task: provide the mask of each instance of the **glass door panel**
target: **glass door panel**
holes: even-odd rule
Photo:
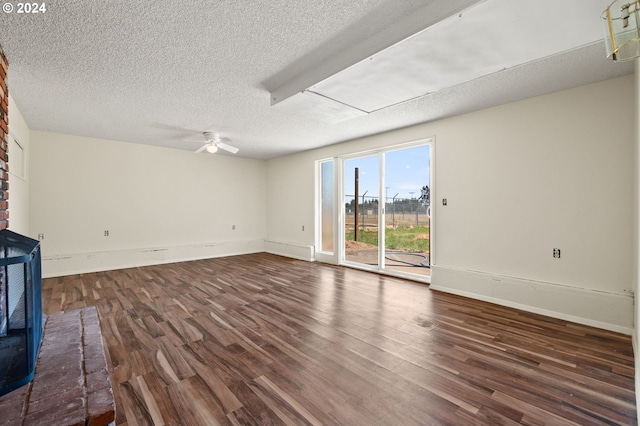
[[[321,191],[320,204],[321,217],[320,224],[320,251],[331,255],[334,251],[334,220],[335,216],[334,201],[334,164],[333,160],[329,160],[320,163],[320,193]]]
[[[430,144],[398,150],[386,152],[384,160],[384,171],[386,195],[385,204],[384,260],[385,269],[423,275],[430,275],[430,191],[431,185],[430,178],[431,174],[430,165]]]
[[[378,230],[380,210],[379,201],[380,185],[379,154],[370,156],[344,160],[344,173],[343,177],[345,210],[344,225],[345,260],[374,267],[378,267],[380,263],[379,248],[379,234]]]

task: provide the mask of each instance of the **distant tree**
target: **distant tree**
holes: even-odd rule
[[[430,189],[428,185],[426,185],[421,188],[421,194],[419,198],[419,201],[424,205],[430,205]]]
[[[355,208],[355,199],[352,199],[352,200],[346,203],[345,204],[345,211],[349,213],[353,212]]]

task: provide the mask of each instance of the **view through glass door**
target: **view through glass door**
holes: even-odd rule
[[[376,266],[380,265],[379,258],[379,203],[379,183],[380,179],[379,172],[379,155],[374,155],[344,161],[344,176],[345,212],[344,227],[345,257],[347,261]]]
[[[431,190],[431,144],[427,144],[408,148],[387,151],[372,155],[349,159],[343,161],[344,213],[344,260],[348,263],[355,263],[366,268],[427,276],[430,276],[431,246],[430,194]]]
[[[386,269],[391,270],[430,276],[430,192],[431,186],[430,145],[419,146],[385,153],[385,222],[384,256]]]

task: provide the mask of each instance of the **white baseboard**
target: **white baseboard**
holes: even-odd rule
[[[42,263],[43,278],[46,278],[127,268],[194,260],[253,253],[265,252],[264,239],[191,245],[121,250],[74,254],[42,256]]]
[[[442,267],[433,265],[430,289],[473,298],[569,321],[630,335],[633,331],[633,309],[634,299],[632,294],[600,291],[552,283],[543,282],[447,267]]]
[[[295,243],[266,240],[265,243],[265,251],[268,253],[274,254],[306,261],[315,261],[315,253],[314,246]]]

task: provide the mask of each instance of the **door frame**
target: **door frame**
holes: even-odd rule
[[[436,154],[435,135],[407,142],[368,150],[359,151],[352,153],[339,155],[331,158],[326,158],[316,161],[316,174],[318,178],[316,188],[316,247],[321,247],[321,236],[320,229],[322,218],[320,199],[321,193],[320,164],[325,161],[333,160],[334,164],[334,250],[332,254],[316,250],[316,260],[321,262],[350,267],[430,283],[431,277],[385,269],[384,255],[385,245],[380,243],[385,241],[386,191],[385,184],[385,153],[425,145],[430,145],[430,197],[431,201],[430,218],[430,249],[429,258],[431,266],[435,266],[435,203],[437,190],[435,182]],[[347,160],[364,157],[378,154],[379,180],[379,199],[383,200],[378,217],[379,231],[378,235],[379,259],[378,265],[367,265],[346,260],[344,227],[346,219],[344,200],[344,165]]]

